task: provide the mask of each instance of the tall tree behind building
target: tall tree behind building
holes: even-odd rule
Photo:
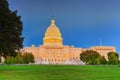
[[[21,19],[21,18],[22,17],[17,15],[17,11],[12,11],[9,9],[9,5],[7,1],[8,0],[0,0],[0,55],[5,57],[10,56],[16,56],[16,52],[15,51],[20,49],[20,47],[21,49],[23,45],[22,44],[24,38],[22,36],[22,31],[23,27]]]

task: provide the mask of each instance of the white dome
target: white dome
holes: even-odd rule
[[[55,20],[53,19],[52,18],[50,26],[48,27],[45,33],[45,36],[43,40],[44,41],[44,45],[49,44],[58,44],[62,45],[62,39],[61,34],[59,29],[55,24]]]

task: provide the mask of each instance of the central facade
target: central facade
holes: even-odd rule
[[[80,59],[79,57],[81,52],[82,52],[82,49],[80,48],[74,48],[73,46],[69,47],[70,46],[65,46],[62,44],[63,40],[61,36],[61,33],[59,29],[55,24],[55,22],[54,18],[52,18],[50,26],[48,27],[45,33],[43,40],[43,45],[39,46],[40,47],[35,47],[33,44],[32,47],[26,47],[23,49],[25,53],[26,52],[32,52],[35,58],[35,63],[38,64],[84,64]]]

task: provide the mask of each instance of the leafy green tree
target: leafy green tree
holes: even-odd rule
[[[34,63],[34,57],[32,53],[27,53],[27,52],[23,54],[23,59],[24,63],[29,64],[30,63]]]
[[[16,50],[20,50],[18,49],[22,48],[23,45],[22,44],[24,38],[20,35],[22,35],[22,31],[23,27],[22,22],[20,19],[21,19],[21,16],[17,16],[17,11],[12,11],[9,9],[9,5],[7,1],[8,0],[0,0],[0,55],[4,56],[6,58],[8,56],[16,56]]]
[[[97,64],[102,64],[103,65],[107,64],[107,62],[104,56],[99,56],[97,59]]]
[[[97,64],[97,58],[101,55],[97,52],[92,50],[88,50],[84,51],[84,52],[80,54],[80,59],[84,62],[88,64]]]
[[[16,61],[17,59],[17,64],[23,64],[24,62],[22,54],[19,52],[17,52]]]
[[[118,53],[114,52],[109,52],[108,55],[108,64],[116,65],[119,64],[119,57]]]

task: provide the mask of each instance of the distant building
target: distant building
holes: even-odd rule
[[[61,33],[59,29],[55,24],[55,22],[54,18],[52,18],[50,26],[48,27],[45,33],[45,35],[43,39],[43,45],[38,46],[40,47],[35,47],[33,44],[32,47],[26,47],[22,49],[22,53],[28,52],[32,52],[35,58],[35,63],[38,64],[85,64],[80,60],[79,56],[80,58],[80,55],[84,49],[78,48],[74,48],[74,46],[66,46],[62,44],[63,40],[61,36]],[[106,59],[107,57],[107,53],[111,51],[115,51],[115,47],[101,46],[94,46],[88,49],[94,50],[98,52],[103,56],[105,56]]]
[[[108,61],[108,58],[107,53],[110,52],[116,52],[116,51],[115,47],[111,46],[93,46],[87,49],[92,50],[99,52],[97,53],[100,53],[101,56],[104,56]]]

